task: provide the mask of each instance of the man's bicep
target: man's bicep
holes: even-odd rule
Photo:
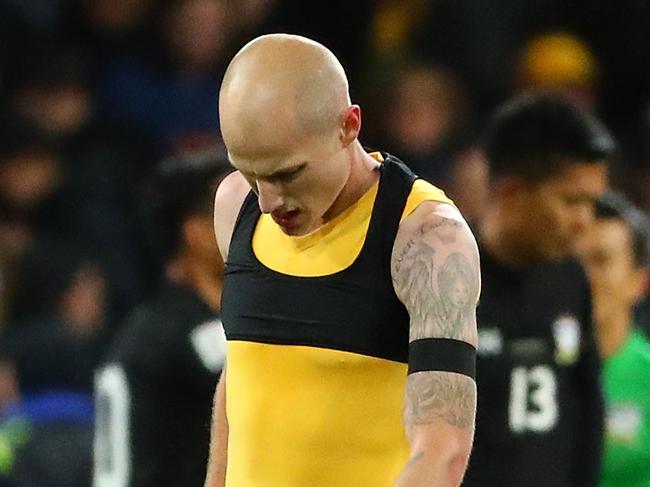
[[[476,347],[476,306],[480,290],[480,276],[478,252],[475,240],[467,225],[453,206],[441,204],[424,203],[401,224],[393,249],[391,270],[394,288],[399,298],[405,305],[410,316],[410,341],[429,338],[440,338],[464,341]]]

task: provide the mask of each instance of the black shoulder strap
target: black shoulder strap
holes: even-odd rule
[[[228,262],[237,261],[241,261],[241,257],[245,256],[250,246],[255,226],[260,214],[258,203],[257,196],[253,191],[250,191],[243,202],[238,214],[233,230],[228,253]]]
[[[375,211],[369,232],[371,238],[378,238],[381,243],[381,251],[385,277],[392,288],[391,269],[391,257],[393,246],[399,227],[401,217],[414,182],[418,178],[404,163],[390,154],[382,153],[384,161],[381,167],[381,176]]]

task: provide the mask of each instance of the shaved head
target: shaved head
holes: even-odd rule
[[[281,143],[292,134],[315,135],[336,129],[341,121],[342,112],[351,105],[347,79],[342,66],[333,53],[321,44],[303,37],[285,34],[271,34],[256,38],[243,47],[230,63],[221,86],[219,100],[219,110],[222,134],[225,143],[231,153],[271,144]]]

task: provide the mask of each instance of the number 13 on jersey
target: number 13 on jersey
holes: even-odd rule
[[[516,433],[534,432],[538,433],[547,432],[554,428],[558,421],[557,382],[553,369],[545,365],[530,367],[516,366],[512,371],[510,385],[509,418],[509,425],[511,430]]]

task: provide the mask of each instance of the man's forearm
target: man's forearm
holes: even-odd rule
[[[225,374],[224,368],[215,392],[214,400],[210,447],[206,478],[204,487],[224,487],[227,467],[228,431],[228,425],[226,413]]]
[[[412,454],[397,481],[395,487],[458,487],[461,483],[466,470],[470,454],[473,434],[473,430],[461,433],[457,431],[453,432],[451,427],[431,424],[424,427],[425,435],[420,429],[421,438],[411,438],[412,446]]]
[[[456,487],[460,485],[465,471],[466,464],[466,460],[460,456],[454,459],[443,459],[435,451],[428,454],[421,452],[413,455],[402,472],[397,482],[395,487]]]
[[[411,449],[411,456],[397,482],[395,487],[457,487],[461,484],[468,462],[473,442],[476,400],[476,384],[471,378],[455,373],[430,371],[411,374],[407,379],[406,398],[404,415],[405,423],[405,430]]]

